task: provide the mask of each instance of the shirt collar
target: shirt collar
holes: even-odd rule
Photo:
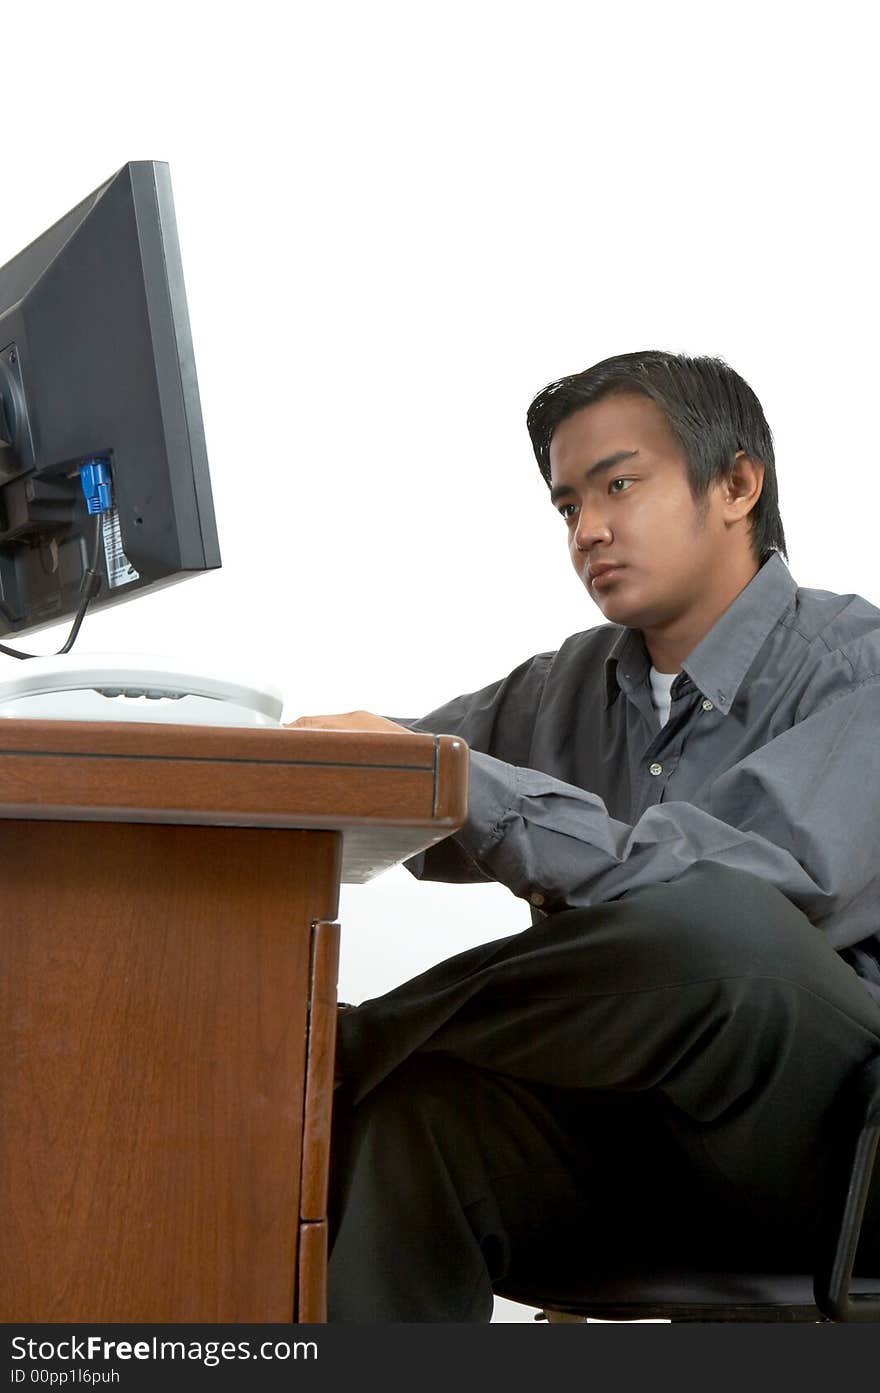
[[[796,593],[796,584],[779,553],[774,552],[683,663],[683,670],[723,715],[729,712],[741,685],[758,652],[781,617],[790,606]],[[618,690],[630,691],[646,678],[651,663],[639,630],[624,628],[620,632],[605,660],[606,707],[614,700]]]
[[[640,631],[632,628],[621,628],[605,660],[606,708],[612,704],[621,689],[627,694],[644,681],[650,668],[650,660]]]

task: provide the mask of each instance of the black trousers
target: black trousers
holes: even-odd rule
[[[787,1263],[811,1259],[840,1135],[839,1095],[845,1078],[880,1046],[880,1006],[816,928],[779,892],[752,876],[703,861],[672,882],[634,891],[609,904],[558,914],[514,936],[469,950],[340,1017],[341,1087],[336,1091],[331,1169],[331,1255],[327,1293],[331,1321],[488,1321],[494,1286],[543,1271],[558,1274],[625,1258],[697,1261],[724,1253],[726,1262],[779,1253]],[[880,1239],[879,1202],[872,1199],[866,1224]]]

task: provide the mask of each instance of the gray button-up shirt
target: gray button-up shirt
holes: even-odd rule
[[[661,728],[651,699],[650,662],[640,631],[607,624],[568,638],[557,652],[537,654],[498,683],[455,699],[408,726],[421,731],[459,735],[471,748],[468,821],[459,833],[406,864],[416,877],[449,881],[494,879],[531,904],[533,921],[550,912],[608,901],[639,886],[672,880],[697,860],[711,860],[758,875],[775,885],[824,932],[880,998],[880,611],[864,599],[797,587],[781,557],[775,552],[686,660],[673,685],[670,720]]]

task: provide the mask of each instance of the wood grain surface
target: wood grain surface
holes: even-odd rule
[[[466,818],[468,750],[457,737],[388,732],[254,730],[117,723],[0,720],[0,861],[3,897],[0,939],[0,1322],[282,1322],[325,1319],[327,1183],[335,1042],[339,883],[366,879],[450,835]]]
[[[468,754],[466,745],[454,737],[403,733],[167,726],[138,723],[0,721],[0,817],[331,829],[343,831],[342,880],[358,884],[443,839],[463,824],[466,816]]]
[[[290,1321],[295,1300],[311,923],[335,916],[340,838],[332,832],[7,822],[0,824],[4,893],[0,960],[0,1318],[4,1321]]]

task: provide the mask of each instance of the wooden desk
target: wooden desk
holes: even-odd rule
[[[424,735],[4,720],[0,722],[0,855],[3,901],[0,942],[0,1322],[282,1322],[325,1320],[326,1197],[335,1028],[339,881],[362,882],[452,833],[466,817],[467,749],[459,739]]]

